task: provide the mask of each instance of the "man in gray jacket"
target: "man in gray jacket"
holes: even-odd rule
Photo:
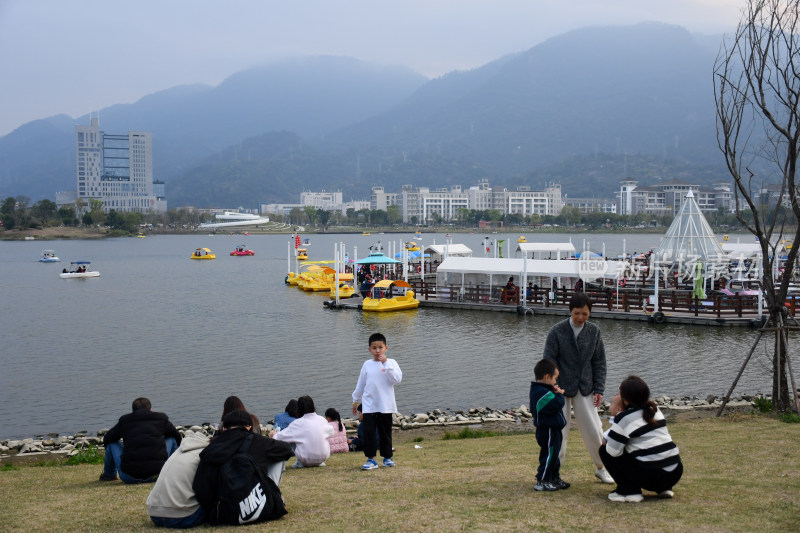
[[[604,347],[598,326],[587,321],[591,311],[591,302],[584,293],[576,293],[569,302],[570,318],[554,325],[549,331],[544,348],[544,357],[555,362],[559,370],[558,385],[563,388],[565,397],[564,416],[567,422],[562,433],[563,437],[559,458],[562,465],[564,461],[571,420],[570,410],[574,410],[575,418],[585,444],[596,466],[595,476],[604,483],[614,484],[613,479],[605,469],[599,454],[599,449],[602,443],[602,426],[597,410],[602,402],[606,373],[606,363]]]

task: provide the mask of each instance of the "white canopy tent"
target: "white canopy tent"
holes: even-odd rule
[[[538,252],[540,260],[545,253],[549,254],[556,253],[556,259],[561,259],[561,254],[563,251],[565,258],[575,254],[576,250],[574,246],[571,242],[565,243],[518,243],[516,250],[517,253],[522,251],[523,257],[535,258]]]
[[[446,244],[438,245],[434,244],[424,248],[424,253],[437,256],[441,259],[448,257],[471,257],[473,253],[472,249],[463,244]]]
[[[545,259],[504,258],[462,257],[448,257],[439,266],[437,270],[437,287],[459,286],[463,289],[468,286],[488,286],[491,291],[492,286],[504,285],[508,276],[517,276],[523,287],[528,277],[558,278],[571,278],[576,280],[580,278],[579,270],[580,260],[565,260],[557,261]],[[608,267],[602,278],[616,280],[623,276],[629,275],[630,265],[624,261],[605,261]]]
[[[761,252],[761,248],[760,244],[756,242],[752,243],[733,243],[725,242],[721,244],[722,250],[732,258],[752,258],[758,256]]]

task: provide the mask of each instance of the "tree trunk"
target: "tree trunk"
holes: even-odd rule
[[[788,349],[784,335],[785,319],[785,314],[784,310],[780,308],[776,310],[776,317],[771,317],[773,322],[776,326],[775,348],[773,358],[773,372],[772,401],[773,411],[782,412],[789,410],[793,403],[788,386],[787,371],[787,360],[786,360]]]

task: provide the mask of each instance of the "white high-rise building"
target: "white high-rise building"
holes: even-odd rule
[[[157,182],[158,196],[154,188],[152,161],[152,138],[150,132],[132,132],[122,135],[107,134],[100,130],[98,118],[92,117],[90,126],[76,126],[76,158],[77,198],[82,201],[84,209],[89,208],[89,199],[102,200],[105,213],[113,210],[120,212],[165,212],[167,208],[163,182]]]

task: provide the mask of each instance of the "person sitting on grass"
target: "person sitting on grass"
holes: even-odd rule
[[[562,432],[566,422],[563,412],[565,402],[562,389],[556,384],[559,373],[557,366],[552,360],[542,359],[534,367],[535,382],[531,382],[530,393],[530,404],[533,417],[533,423],[536,428],[536,442],[540,446],[539,465],[536,476],[537,482],[534,488],[537,491],[552,491],[569,488],[570,484],[560,479],[560,468],[559,453],[561,448]]]
[[[298,418],[297,407],[298,403],[296,399],[291,399],[287,404],[284,412],[276,415],[274,419],[274,427],[281,430],[285,429]]]
[[[236,396],[229,396],[225,401],[223,407],[223,412],[220,419],[219,430],[215,431],[214,436],[218,435],[221,431],[222,427],[222,422],[229,413],[235,410],[240,410],[247,411],[242,401]],[[259,420],[255,415],[251,413],[252,425],[251,431],[256,434],[261,434],[261,428]]]
[[[316,414],[313,399],[309,396],[303,396],[298,399],[298,418],[287,428],[279,431],[273,430],[269,435],[279,441],[295,444],[294,452],[297,459],[292,468],[298,468],[309,466],[325,466],[325,462],[330,456],[331,452],[328,438],[335,432],[326,419]]]
[[[609,494],[609,500],[617,502],[639,502],[643,500],[642,489],[655,492],[662,498],[673,498],[673,486],[680,480],[683,470],[678,448],[672,440],[663,415],[650,397],[650,389],[639,376],[628,376],[620,386],[618,395],[613,396],[610,411],[614,417],[613,424],[606,434],[599,452],[604,465],[617,484],[617,488]]]
[[[116,425],[105,434],[103,440],[105,448],[104,468],[99,481],[112,481],[117,479],[117,471],[123,483],[134,484],[155,481],[162,467],[169,457],[178,447],[181,441],[181,435],[169,420],[166,414],[152,411],[149,399],[141,397],[132,402],[132,412],[121,417]]]
[[[154,524],[159,527],[176,528],[190,528],[202,524],[205,519],[205,513],[196,496],[192,487],[196,471],[200,461],[200,453],[208,446],[210,439],[202,433],[187,430],[177,451],[171,455],[162,468],[158,478],[146,501],[147,512]]]
[[[269,480],[264,479],[266,486],[262,484],[252,500],[245,500],[254,507],[248,510],[246,505],[242,506],[242,512],[252,516],[260,515],[262,511],[271,513],[270,519],[278,518],[286,512],[279,488],[285,467],[285,463],[293,454],[291,447],[287,444],[259,434],[252,434],[252,415],[245,410],[234,410],[223,419],[222,431],[200,454],[200,461],[192,485],[198,501],[205,511],[206,519],[212,524],[217,524],[229,517],[230,505],[223,505],[223,501],[229,502],[232,495],[226,492],[230,487],[229,481],[232,470],[229,463],[237,455],[249,455],[259,473],[264,473]],[[252,513],[257,508],[259,513]]]
[[[341,453],[349,451],[348,440],[345,428],[341,420],[341,416],[335,408],[330,408],[325,411],[325,417],[326,419],[333,429],[334,433],[328,440],[329,441],[331,453]]]

